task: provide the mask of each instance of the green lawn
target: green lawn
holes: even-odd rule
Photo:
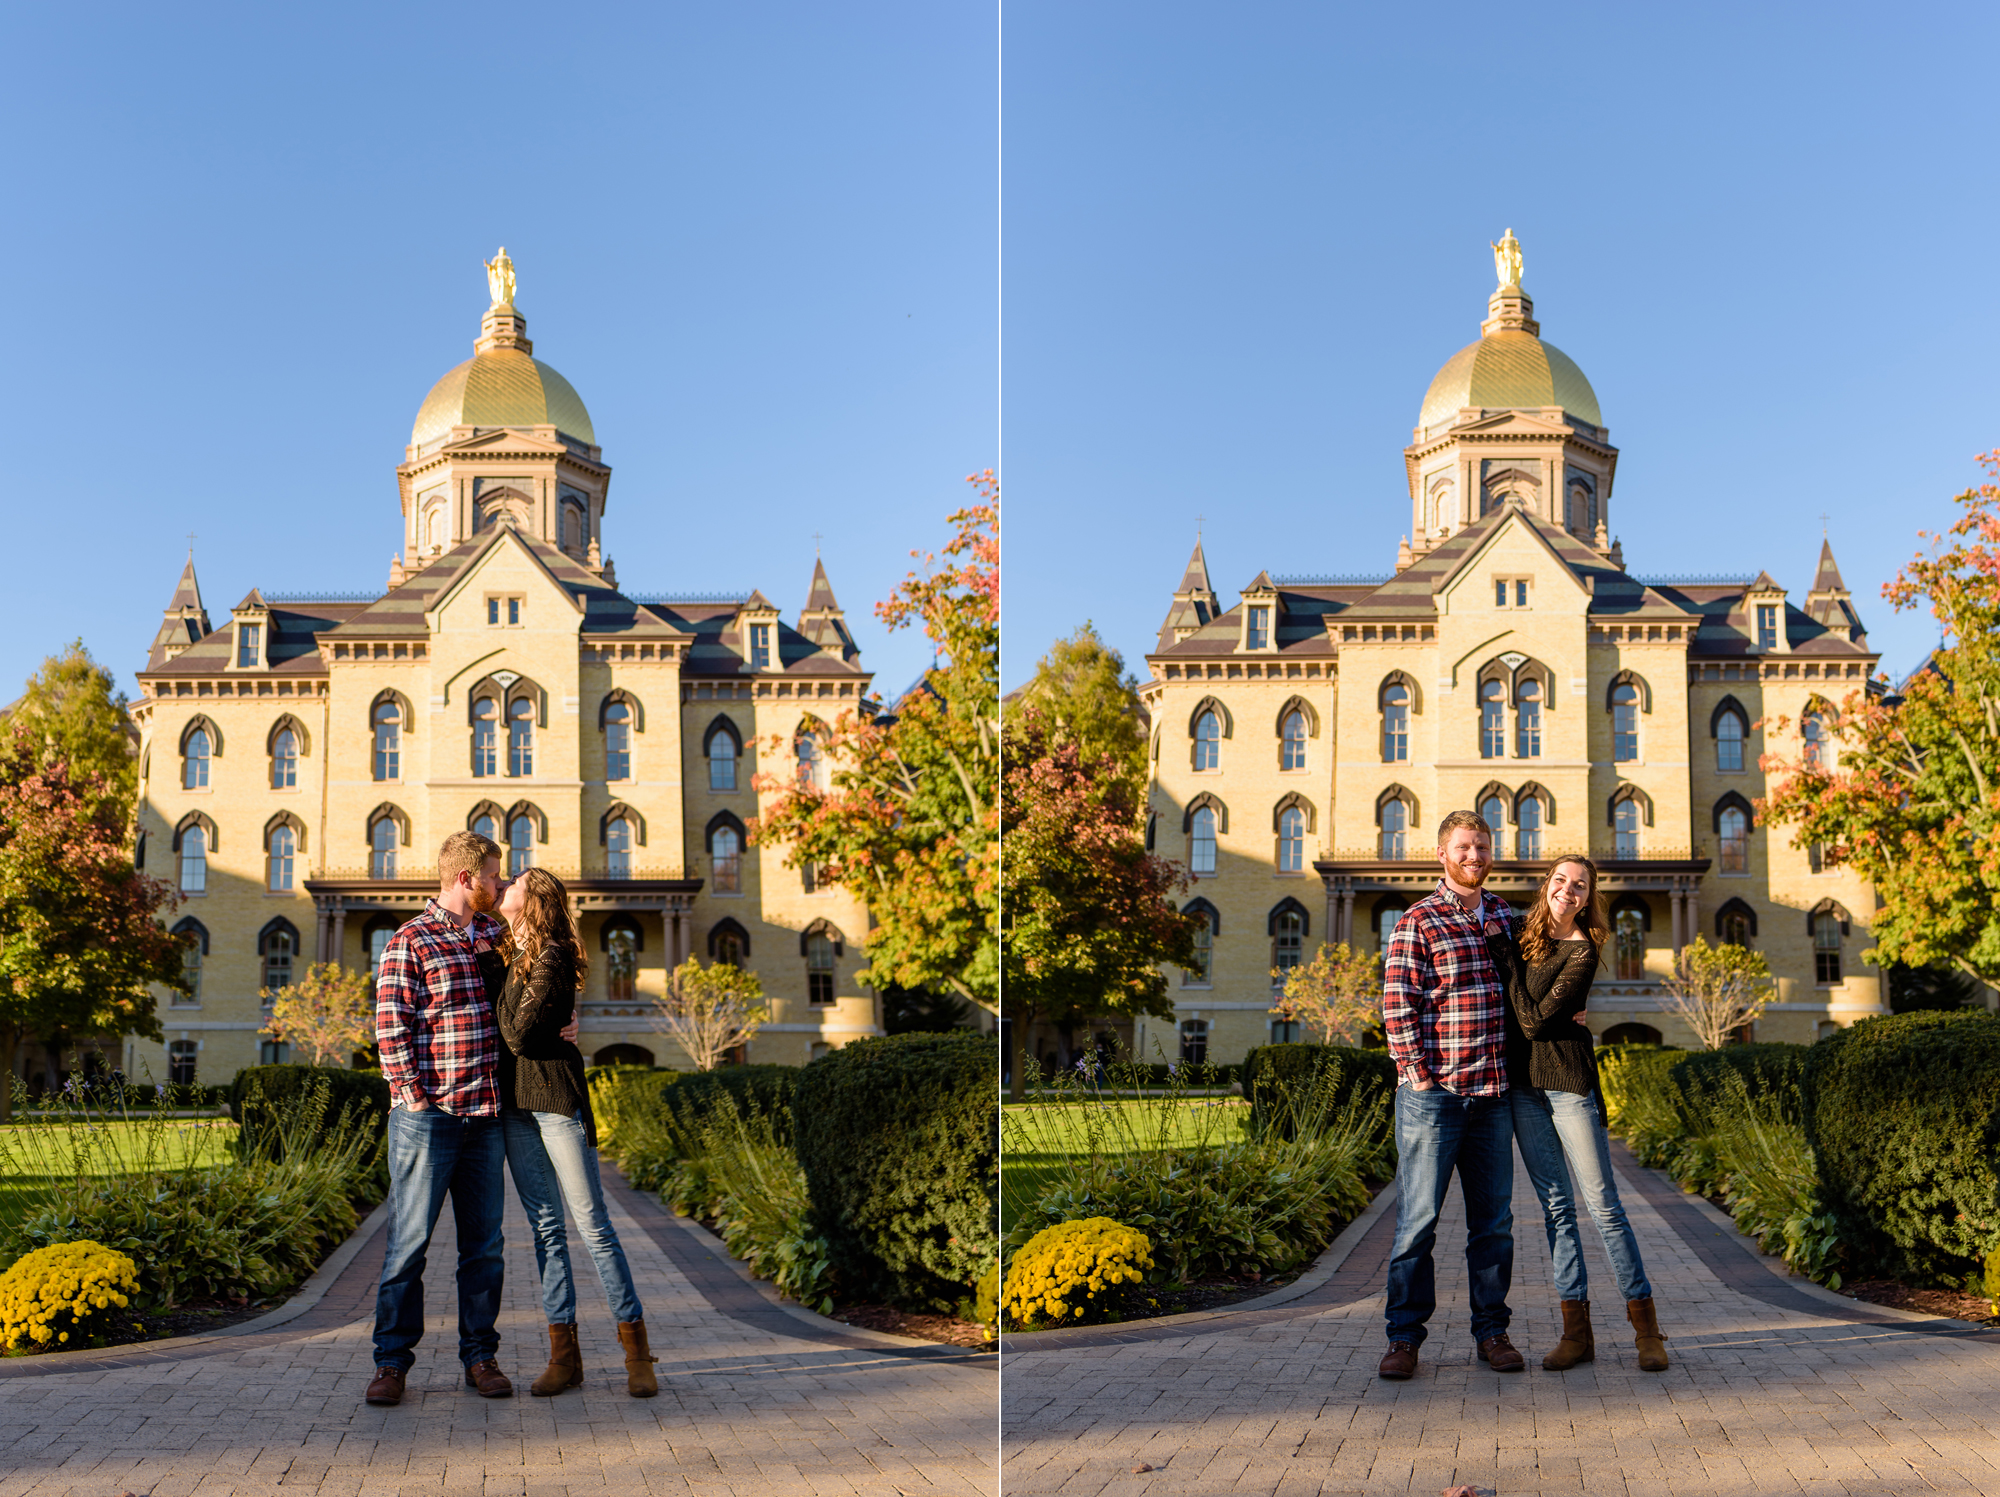
[[[151,1161],[157,1166],[179,1168],[184,1162],[206,1167],[227,1160],[237,1125],[224,1119],[187,1118],[89,1124],[38,1122],[0,1126],[0,1224],[12,1224],[31,1212],[51,1184],[80,1174],[97,1179],[131,1172]]]
[[[1093,1131],[1104,1153],[1136,1152],[1161,1147],[1214,1146],[1246,1138],[1249,1108],[1241,1099],[1201,1099],[1174,1102],[1125,1100],[1102,1103],[1012,1103],[1003,1109],[1002,1230],[1060,1175],[1064,1159],[1088,1154]]]

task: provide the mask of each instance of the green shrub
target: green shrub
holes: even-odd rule
[[[2000,1247],[2000,1178],[1996,1178],[1996,1148],[2000,1148],[2000,1017],[1974,1012],[1922,1011],[1867,1019],[1820,1041],[1809,1052],[1805,1081],[1804,1130],[1817,1158],[1828,1207],[1837,1215],[1856,1267],[1942,1284],[1984,1283],[1984,1261]]]
[[[1358,1089],[1379,1086],[1387,1106],[1397,1086],[1395,1066],[1387,1051],[1305,1043],[1281,1043],[1251,1048],[1242,1065],[1244,1097],[1250,1103],[1252,1132],[1263,1132],[1285,1112],[1281,1097],[1326,1069],[1333,1073],[1334,1101],[1341,1104]]]
[[[586,1082],[600,1151],[633,1175],[626,1161],[658,1152],[653,1135],[665,1111],[665,1091],[679,1079],[674,1071],[635,1065],[586,1067]],[[657,1180],[639,1189],[657,1189]]]
[[[1666,1053],[1676,1055],[1669,1072],[1685,1093],[1693,1086],[1718,1087],[1724,1074],[1732,1072],[1740,1076],[1751,1098],[1771,1097],[1787,1120],[1796,1123],[1802,1116],[1801,1086],[1810,1045],[1773,1042],[1724,1045],[1721,1049]]]
[[[797,1150],[818,1222],[832,1247],[832,1263],[846,1289],[857,1297],[879,1298],[906,1308],[954,1309],[997,1247],[998,1133],[997,1052],[992,1038],[962,1031],[948,1034],[919,1033],[864,1039],[832,1051],[799,1071],[793,1103]]]
[[[1640,1164],[1650,1168],[1666,1168],[1686,1133],[1682,1093],[1670,1073],[1685,1051],[1637,1044],[1600,1048],[1595,1057],[1607,1115],[1607,1129],[1623,1138]]]
[[[663,1095],[669,1109],[688,1122],[711,1115],[720,1096],[727,1096],[742,1113],[754,1111],[769,1119],[779,1143],[791,1142],[793,1094],[803,1068],[778,1064],[725,1065],[705,1072],[692,1072],[678,1077]]]

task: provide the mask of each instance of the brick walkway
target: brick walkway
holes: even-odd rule
[[[1563,1374],[1541,1372],[1538,1361],[1560,1334],[1539,1211],[1517,1166],[1513,1338],[1531,1360],[1528,1372],[1501,1377],[1474,1358],[1465,1303],[1462,1211],[1454,1194],[1438,1245],[1440,1301],[1417,1379],[1397,1385],[1375,1377],[1384,1341],[1382,1289],[1394,1211],[1387,1214],[1328,1283],[1290,1304],[1184,1329],[1130,1327],[1122,1340],[1086,1344],[1083,1331],[1046,1350],[1021,1351],[1034,1337],[1010,1339],[1003,1386],[1003,1488],[1012,1497],[1040,1494],[1434,1494],[1459,1482],[1507,1497],[1721,1497],[2000,1494],[2000,1336],[1890,1317],[1858,1304],[1850,1312],[1775,1278],[1735,1236],[1626,1157],[1620,1183],[1652,1279],[1675,1365],[1663,1375],[1638,1372],[1615,1286],[1592,1228],[1585,1232],[1599,1343],[1598,1361]]]
[[[461,1387],[450,1276],[455,1257],[449,1208],[441,1220],[427,1275],[428,1328],[401,1407],[366,1407],[373,1297],[383,1244],[379,1234],[309,1315],[274,1331],[208,1338],[174,1352],[94,1358],[82,1369],[56,1371],[53,1358],[0,1362],[0,1497],[169,1497],[312,1493],[317,1497],[570,1497],[574,1494],[691,1493],[728,1497],[783,1493],[990,1494],[995,1483],[995,1359],[815,1327],[770,1304],[647,1200],[615,1189],[611,1207],[646,1306],[662,1391],[653,1401],[626,1397],[620,1355],[594,1270],[582,1261],[579,1297],[587,1386],[552,1399],[529,1398],[525,1387],[547,1358],[529,1237],[510,1187],[507,1281],[500,1360],[519,1390],[515,1399],[487,1401]]]

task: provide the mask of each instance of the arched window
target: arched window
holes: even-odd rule
[[[1195,808],[1190,819],[1189,859],[1191,872],[1198,875],[1213,875],[1216,869],[1217,839],[1217,820],[1215,811],[1209,806]]]
[[[1295,900],[1288,899],[1274,910],[1269,923],[1271,942],[1272,991],[1281,990],[1289,972],[1303,963],[1303,948],[1308,929],[1308,920],[1304,911]]]
[[[1306,769],[1306,742],[1308,735],[1305,714],[1295,709],[1283,719],[1281,739],[1281,772]]]
[[[1499,680],[1487,680],[1479,687],[1480,719],[1480,752],[1482,758],[1499,758],[1505,756],[1506,741],[1504,705],[1505,687]]]
[[[609,822],[606,828],[607,872],[610,878],[630,878],[632,871],[633,826],[627,818],[619,817]]]
[[[1664,1038],[1659,1030],[1651,1026],[1634,1022],[1628,1022],[1612,1026],[1602,1034],[1601,1043],[1606,1045],[1640,1044],[1658,1046]]]
[[[711,927],[708,938],[708,948],[711,962],[741,968],[750,955],[750,938],[745,928],[733,919],[725,918]]]
[[[376,819],[370,829],[371,877],[380,880],[394,879],[397,875],[398,827],[393,818],[385,815]]]
[[[607,780],[621,781],[631,778],[631,709],[622,702],[613,702],[604,708],[604,724]]]
[[[1214,943],[1219,932],[1220,914],[1206,899],[1194,899],[1184,907],[1183,914],[1198,917],[1195,934],[1196,965],[1182,971],[1182,983],[1183,987],[1207,987],[1212,985]]]
[[[831,934],[824,930],[812,930],[805,936],[809,1004],[813,1006],[826,1006],[834,1003],[836,980],[836,944]]]
[[[1720,943],[1749,948],[1758,932],[1755,911],[1744,900],[1733,898],[1718,909],[1716,923],[1717,935]]]
[[[1613,688],[1611,695],[1613,754],[1614,762],[1633,762],[1639,758],[1639,717],[1641,698],[1637,687],[1629,683],[1621,683]]]
[[[271,784],[274,789],[296,789],[299,742],[297,734],[288,727],[280,730],[273,741],[271,761]]]
[[[386,699],[378,703],[373,710],[373,778],[378,781],[392,781],[400,778],[400,747],[401,715],[398,704]]]
[[[1621,859],[1638,858],[1640,851],[1641,809],[1636,799],[1627,798],[1616,803],[1613,812],[1614,856]]]
[[[1613,920],[1614,961],[1616,976],[1621,980],[1639,980],[1644,975],[1645,945],[1645,916],[1640,909],[1625,907],[1615,912]]]
[[[1539,796],[1529,795],[1521,799],[1516,808],[1516,858],[1524,860],[1537,860],[1543,856],[1542,847],[1543,806]]]
[[[1409,757],[1409,721],[1411,698],[1408,688],[1400,683],[1391,683],[1381,693],[1381,754],[1383,762],[1406,762]]]
[[[1745,766],[1744,754],[1747,726],[1743,717],[1733,710],[1724,710],[1718,714],[1715,721],[1716,765],[1718,772],[1741,773]]]
[[[1386,957],[1396,926],[1408,908],[1407,903],[1401,899],[1391,896],[1378,901],[1375,907],[1373,921],[1378,951]]]
[[[1219,770],[1220,723],[1217,714],[1212,711],[1205,711],[1196,718],[1194,737],[1194,755],[1193,768],[1198,772]]]
[[[281,825],[272,830],[269,837],[267,853],[267,887],[273,892],[290,892],[294,887],[294,860],[296,848],[296,835],[290,825]]]
[[[169,1044],[169,1084],[176,1087],[193,1087],[196,1083],[199,1042],[192,1040],[175,1040]]]
[[[371,921],[365,937],[368,960],[368,972],[371,985],[377,982],[385,950],[397,928],[393,920]]]
[[[198,727],[188,735],[183,746],[183,788],[188,789],[206,788],[209,783],[211,740],[206,730]]]
[[[1302,872],[1306,821],[1305,812],[1296,805],[1284,809],[1279,815],[1278,832],[1278,872]]]
[[[498,845],[501,840],[501,814],[489,802],[477,807],[468,824],[468,829]]]
[[[269,923],[258,936],[258,951],[262,964],[263,1006],[269,1007],[275,993],[292,983],[294,960],[299,948],[298,933],[288,920],[278,919]]]
[[[445,545],[446,535],[446,515],[442,505],[432,508],[427,518],[427,537],[429,547],[434,551],[441,551]]]
[[[534,703],[525,696],[511,702],[508,707],[509,757],[509,776],[524,777],[533,775],[534,747]]]
[[[508,871],[510,877],[517,877],[534,864],[535,820],[524,811],[511,816],[508,827]]]
[[[1516,756],[1520,758],[1538,758],[1541,752],[1542,685],[1538,680],[1528,679],[1520,683],[1517,693]]]
[[[201,1003],[201,984],[204,962],[209,940],[208,932],[200,922],[189,917],[177,922],[171,933],[182,943],[182,976],[188,987],[187,995],[175,993],[170,1001],[173,1005],[193,1006]]]
[[[474,777],[497,777],[497,740],[498,704],[492,697],[483,697],[475,702],[473,708],[472,770]]]
[[[1822,715],[1817,711],[1808,711],[1801,717],[1802,758],[1805,768],[1822,769],[1828,768],[1826,750],[1826,732]]]
[[[1843,921],[1837,910],[1823,909],[1814,913],[1811,918],[1816,984],[1823,987],[1842,983]]]
[[[738,784],[738,763],[741,752],[741,745],[733,726],[722,720],[710,726],[705,749],[708,767],[708,779],[711,792],[735,792]]]
[[[825,790],[823,752],[818,736],[813,731],[802,729],[795,737],[795,750],[797,782],[801,787],[816,791]]]
[[[1504,856],[1504,836],[1506,820],[1506,801],[1496,794],[1487,796],[1481,803],[1480,814],[1491,834],[1493,856],[1497,859]]]
[[[1209,1027],[1208,1021],[1200,1019],[1182,1020],[1179,1026],[1179,1052],[1181,1062],[1197,1066],[1206,1064]]]
[[[714,828],[710,835],[710,852],[713,868],[713,892],[733,894],[741,892],[741,864],[742,838],[733,825],[723,825]]]
[[[183,894],[204,894],[206,887],[208,836],[203,825],[188,826],[180,835],[179,888]]]
[[[1748,841],[1751,818],[1739,804],[1725,804],[1718,810],[1715,823],[1719,841],[1720,862],[1719,871],[1725,874],[1743,874],[1748,872]]]
[[[1409,804],[1400,798],[1392,798],[1382,803],[1380,810],[1379,856],[1385,860],[1402,860],[1406,857],[1409,822]]]
[[[637,960],[640,947],[640,934],[630,920],[613,917],[613,921],[607,921],[604,933],[604,949],[607,954],[606,968],[607,998],[613,1002],[632,1002],[635,996]]]

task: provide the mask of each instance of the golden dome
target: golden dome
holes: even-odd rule
[[[1558,349],[1525,330],[1494,330],[1458,351],[1437,373],[1425,394],[1417,425],[1425,429],[1449,418],[1462,408],[1534,408],[1556,406],[1596,427],[1604,425],[1596,396],[1580,367]]]
[[[415,419],[410,440],[412,446],[422,446],[448,433],[455,426],[496,427],[526,427],[552,425],[567,434],[595,446],[594,430],[585,405],[571,384],[556,370],[518,348],[486,348],[448,372],[431,388]]]

